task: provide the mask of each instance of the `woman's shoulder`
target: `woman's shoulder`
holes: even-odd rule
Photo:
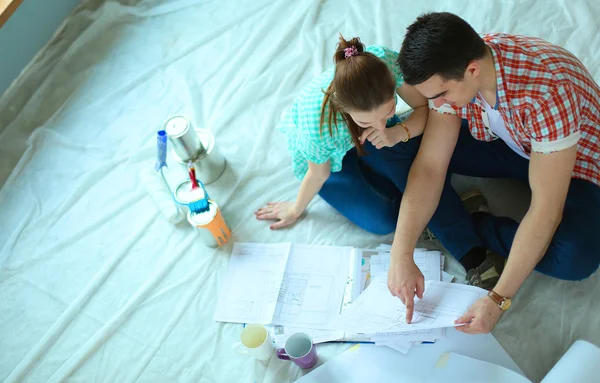
[[[384,58],[385,57],[390,56],[394,58],[397,58],[399,53],[396,51],[388,47],[380,45],[370,45],[365,48],[366,52],[367,51],[374,54],[376,56],[380,58]]]
[[[292,117],[295,121],[297,126],[305,130],[311,131],[319,128],[321,116],[321,109],[325,95],[325,91],[329,86],[333,77],[333,67],[314,77],[309,83],[304,85],[297,95],[287,113],[287,117]]]
[[[400,68],[397,62],[398,52],[391,49],[387,47],[379,45],[371,45],[366,48],[366,52],[367,51],[373,54],[377,57],[384,61],[390,70],[394,74],[396,81],[396,87],[400,87],[404,82],[403,76],[401,72]]]

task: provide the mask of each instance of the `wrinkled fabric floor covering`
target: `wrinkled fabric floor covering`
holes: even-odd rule
[[[140,169],[154,165],[154,134],[168,115],[182,113],[216,134],[217,144],[229,162],[225,175],[207,189],[220,205],[238,241],[281,242],[373,246],[392,238],[374,236],[355,228],[317,197],[311,204],[308,215],[291,229],[271,233],[266,224],[254,220],[252,212],[266,201],[294,199],[298,187],[282,137],[274,129],[280,114],[306,82],[329,66],[339,31],[347,37],[360,36],[366,44],[381,44],[399,50],[405,27],[425,10],[448,10],[463,16],[479,31],[499,31],[538,36],[568,48],[586,64],[596,80],[600,80],[599,3],[594,0],[541,2],[532,0],[496,2],[441,0],[423,2],[405,1],[264,1],[128,0],[90,1],[78,8],[48,46],[34,60],[0,102],[0,222],[0,380],[33,382],[78,381],[113,382],[288,382],[302,374],[292,364],[274,359],[267,363],[254,362],[230,351],[242,326],[211,321],[232,245],[216,250],[204,247],[190,225],[172,226],[161,217],[137,180]],[[582,338],[600,344],[598,274],[581,283],[563,282],[535,274],[527,280],[509,312],[493,333],[530,379],[539,381],[574,340]],[[479,186],[486,192],[495,211],[521,215],[528,196],[513,196],[524,189],[513,184],[457,179],[457,187]],[[334,344],[318,347],[323,361],[337,354],[349,345]],[[185,172],[170,159],[171,171],[183,179]],[[461,274],[459,265],[449,261],[450,271]]]

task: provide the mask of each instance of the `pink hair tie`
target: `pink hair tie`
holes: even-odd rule
[[[357,56],[359,52],[355,46],[352,46],[344,49],[346,59],[353,56]]]

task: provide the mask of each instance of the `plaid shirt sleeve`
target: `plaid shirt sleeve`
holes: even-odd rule
[[[433,110],[441,114],[457,115],[457,111],[454,108],[447,104],[444,104],[439,107],[435,107],[433,100],[428,100],[428,105],[430,110]]]
[[[525,117],[525,125],[531,127],[531,144],[533,152],[546,153],[550,153],[566,149],[574,145],[579,141],[580,107],[577,95],[569,86],[560,85],[544,95],[544,97],[534,104],[532,109],[528,111],[530,115]]]

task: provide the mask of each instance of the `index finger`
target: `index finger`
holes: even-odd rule
[[[364,142],[369,135],[373,130],[374,128],[370,127],[372,128],[365,129],[365,130],[361,136],[360,135],[359,140],[362,142],[360,143],[364,143]]]
[[[410,293],[411,292],[407,293],[405,297],[406,313],[406,323],[409,324],[411,323],[413,317],[414,307],[414,292]]]

